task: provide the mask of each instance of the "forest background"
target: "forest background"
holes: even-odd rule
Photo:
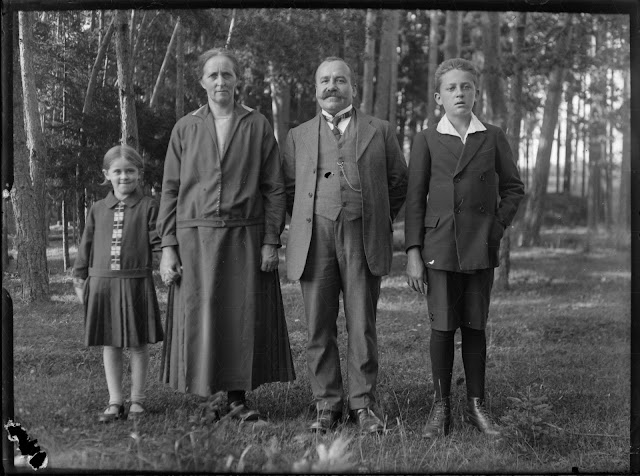
[[[198,55],[211,47],[227,46],[236,51],[245,70],[240,87],[240,101],[266,115],[280,143],[290,129],[316,115],[313,72],[324,56],[343,56],[356,70],[356,107],[396,125],[396,133],[407,158],[414,134],[437,123],[440,113],[433,98],[435,68],[444,59],[459,56],[472,60],[481,70],[480,96],[474,110],[480,119],[501,126],[508,135],[527,193],[513,226],[503,240],[496,287],[498,307],[520,299],[522,321],[526,323],[531,292],[552,295],[550,302],[575,310],[576,327],[585,311],[579,304],[592,291],[600,312],[611,312],[603,302],[611,297],[615,308],[609,343],[596,343],[620,352],[629,319],[628,300],[630,229],[630,26],[626,15],[572,13],[343,9],[230,9],[46,11],[16,13],[13,64],[14,187],[3,198],[3,284],[19,302],[17,307],[26,317],[17,333],[25,338],[34,325],[53,314],[66,331],[69,301],[73,299],[69,272],[90,204],[106,195],[100,172],[103,153],[118,142],[136,146],[146,162],[142,185],[150,196],[160,193],[164,157],[172,127],[178,119],[206,101],[195,66]],[[541,443],[559,422],[549,419],[547,396],[533,395],[529,383],[501,399],[503,414],[521,438],[517,451],[537,464]],[[605,412],[572,433],[589,453],[593,436],[609,438],[610,448],[594,467],[608,469],[612,456],[620,467],[620,417],[629,409],[623,381],[628,364],[618,353],[611,358],[620,365],[609,395],[622,397],[614,415]],[[180,456],[166,468],[239,470],[245,451],[226,467]],[[17,337],[17,365],[32,369],[34,343]],[[424,470],[419,464],[370,464],[360,445],[360,464],[369,469]],[[300,311],[293,285],[282,277],[288,317]],[[400,291],[392,296],[405,313],[419,317],[414,299]],[[486,467],[467,461],[463,451],[452,467],[447,456],[439,462],[441,470]],[[533,343],[519,337],[529,329],[514,316],[513,331],[523,349],[530,349]],[[402,257],[396,256],[394,270],[384,287],[402,280]],[[28,412],[38,413],[23,392],[24,420],[39,421]],[[396,225],[395,250],[402,256],[402,219]],[[299,320],[289,323],[294,348],[305,339],[297,339]],[[562,288],[577,275],[585,276],[578,289]],[[104,452],[97,456],[85,453],[90,468],[106,457]],[[603,274],[594,278],[580,263],[594,264]],[[568,367],[586,365],[585,356],[578,352]],[[494,450],[479,444],[489,466]],[[399,418],[400,435],[396,451],[406,450]],[[269,465],[280,452],[266,450]],[[241,440],[240,451],[258,443]],[[606,321],[591,320],[599,333]],[[116,435],[103,433],[102,447]],[[533,258],[542,268],[528,270]],[[577,378],[558,373],[558,381]],[[285,455],[291,460],[301,457],[294,451]],[[572,412],[580,413],[574,401],[567,411]],[[518,399],[510,408],[506,404],[509,397]],[[255,470],[268,468],[261,463],[250,467]],[[542,361],[543,369],[558,364]],[[513,453],[500,454],[508,463]],[[344,453],[336,450],[338,465]],[[144,457],[134,460],[144,468]]]

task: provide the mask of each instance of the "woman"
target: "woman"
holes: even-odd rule
[[[234,97],[240,73],[238,61],[230,51],[213,48],[200,56],[198,66],[200,83],[207,93],[207,104],[179,120],[173,130],[166,157],[158,222],[158,232],[162,240],[161,276],[165,283],[175,282],[174,296],[171,300],[173,317],[163,375],[164,381],[180,391],[209,396],[221,390],[228,391],[228,409],[234,417],[244,421],[264,418],[257,411],[247,406],[244,393],[266,382],[295,380],[278,277],[278,249],[285,218],[285,195],[278,147],[271,127],[263,115],[235,102]]]

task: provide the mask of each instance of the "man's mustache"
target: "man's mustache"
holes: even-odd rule
[[[325,99],[329,97],[343,98],[343,96],[337,91],[327,91],[323,93],[322,98],[323,99]]]

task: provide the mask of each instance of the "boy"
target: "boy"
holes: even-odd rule
[[[408,259],[406,271],[409,286],[422,294],[426,293],[431,326],[430,353],[435,394],[433,408],[422,435],[429,438],[448,434],[451,423],[450,390],[454,353],[454,337],[457,327],[461,328],[463,361],[467,386],[467,404],[464,411],[464,419],[485,435],[500,437],[500,429],[487,413],[484,403],[484,389],[486,350],[485,332],[491,291],[501,237],[513,218],[525,192],[505,134],[500,128],[480,122],[472,111],[478,92],[479,74],[472,62],[455,57],[444,62],[436,70],[436,102],[444,108],[445,114],[436,127],[421,131],[415,137],[410,155],[405,227],[405,242]]]

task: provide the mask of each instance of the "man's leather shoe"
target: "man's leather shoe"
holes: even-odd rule
[[[316,409],[316,418],[310,426],[309,429],[313,432],[325,432],[334,428],[338,425],[342,418],[342,412],[340,411],[331,410],[327,408],[321,409]]]
[[[464,410],[463,417],[464,421],[470,424],[484,434],[494,437],[501,437],[501,428],[496,424],[488,413],[484,405],[484,400],[477,397],[472,397],[467,399],[467,404]]]
[[[362,433],[382,433],[385,428],[383,421],[377,416],[371,408],[361,408],[353,411],[354,418],[357,422]]]
[[[430,438],[435,438],[442,435],[444,436],[449,435],[451,423],[451,413],[450,398],[448,397],[439,400],[435,400],[431,410],[431,412],[423,431],[423,437]]]
[[[236,401],[229,403],[228,408],[228,413],[232,419],[238,420],[243,422],[252,421],[263,420],[267,420],[258,410],[252,409],[248,407],[245,401]]]

